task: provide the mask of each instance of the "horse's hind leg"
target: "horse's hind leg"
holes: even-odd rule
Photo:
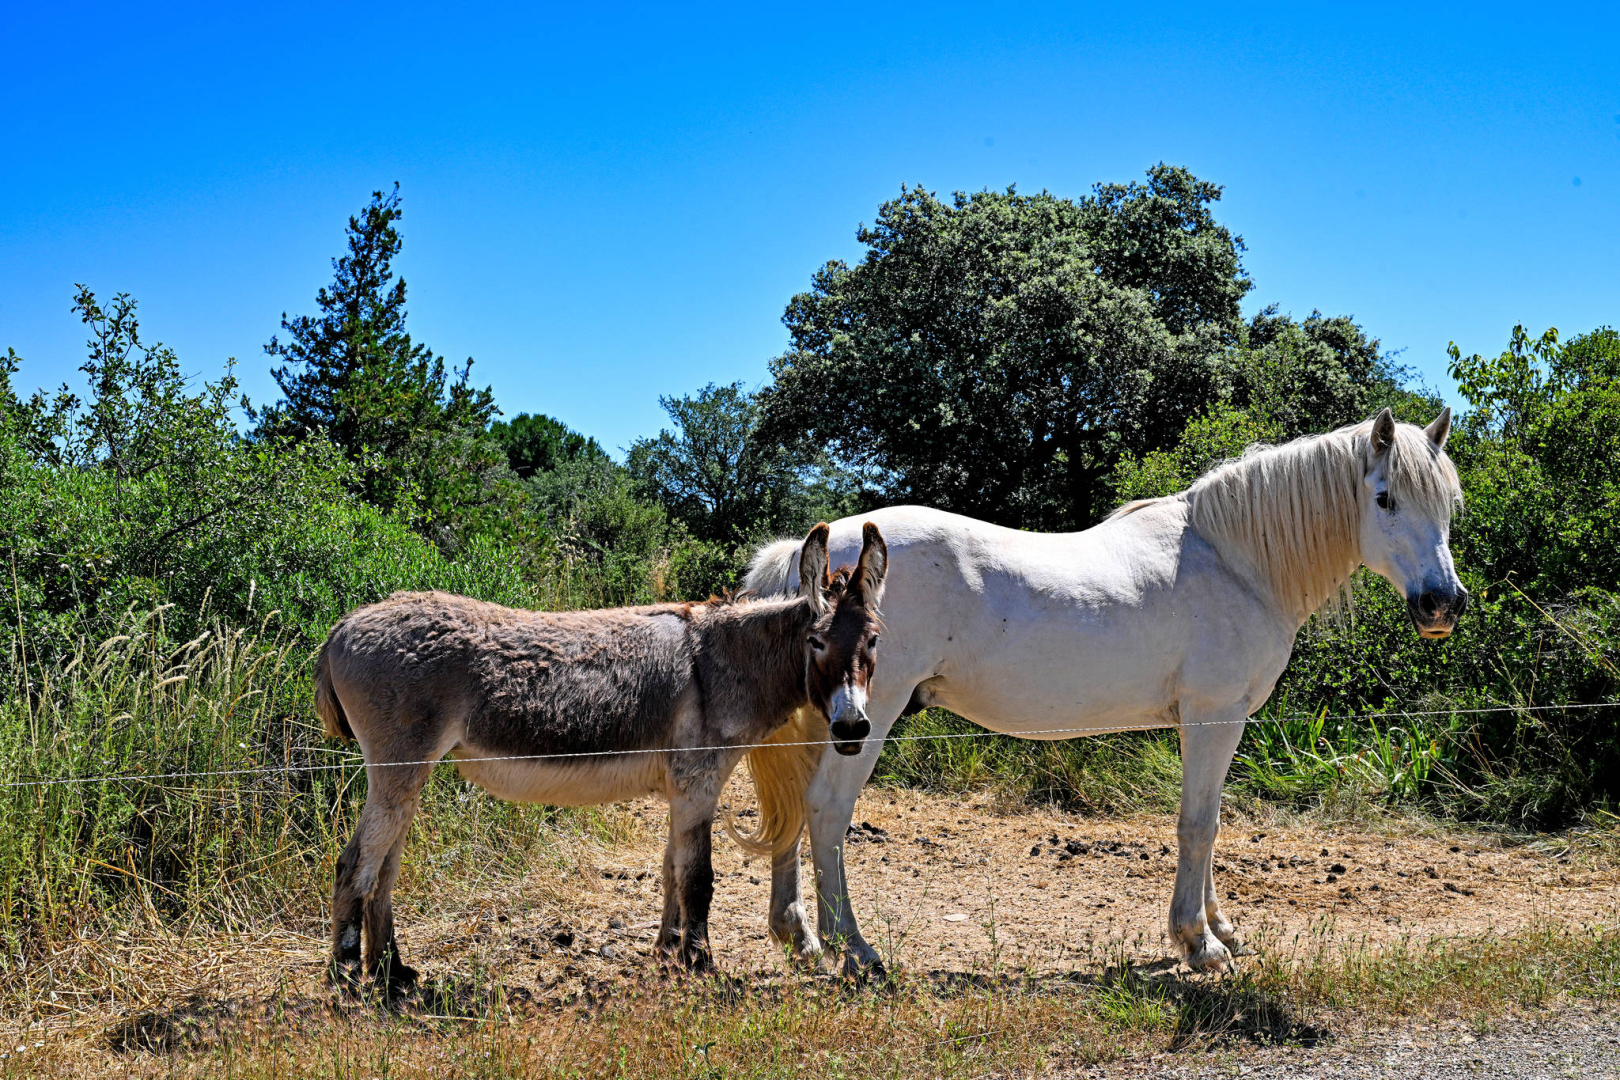
[[[1235,957],[1254,955],[1255,950],[1242,942],[1235,926],[1220,908],[1213,876],[1213,853],[1206,862],[1205,883],[1205,914],[1210,929]],[[1219,826],[1217,822],[1217,838],[1219,831]]]

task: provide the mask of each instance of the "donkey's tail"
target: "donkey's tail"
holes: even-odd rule
[[[797,558],[800,552],[802,541],[788,539],[767,544],[758,550],[751,562],[743,584],[744,591],[760,597],[769,598],[787,595],[793,587],[792,579],[797,577]]]
[[[802,708],[759,747],[749,752],[747,759],[758,802],[758,826],[751,834],[741,833],[733,813],[727,813],[724,820],[725,830],[740,847],[754,854],[775,856],[791,850],[798,841],[805,824],[805,793],[818,768],[828,735],[827,723],[814,709]]]
[[[355,737],[341,704],[334,691],[331,680],[329,659],[327,653],[329,641],[321,646],[315,662],[315,708],[323,723],[324,731],[328,737],[353,742]]]

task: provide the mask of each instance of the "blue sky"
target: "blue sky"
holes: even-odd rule
[[[826,259],[858,257],[853,231],[905,182],[944,192],[1010,185],[1078,197],[1095,182],[1132,180],[1163,159],[1227,187],[1217,214],[1247,241],[1254,307],[1350,314],[1446,393],[1445,344],[1495,353],[1515,322],[1576,332],[1620,320],[1620,6],[1463,6],[1416,14],[1404,8],[1246,8],[1204,4],[837,6],[588,12],[584,6],[285,5],[255,13],[229,6],[35,5],[0,9],[6,69],[0,85],[0,340],[25,357],[24,387],[74,378],[85,334],[68,310],[75,281],[140,299],[145,333],[177,348],[188,370],[211,377],[230,355],[256,401],[274,396],[262,349],[284,312],[310,312],[347,220],[374,189],[401,182],[413,333],[452,360],[471,356],[507,412],[546,411],[618,448],[662,426],[657,397],[736,379],[757,385],[785,341],[781,310]]]

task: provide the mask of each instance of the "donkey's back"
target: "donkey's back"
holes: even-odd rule
[[[359,740],[369,762],[422,760],[452,752],[464,758],[611,753],[662,748],[671,737],[671,719],[691,683],[690,608],[680,604],[598,611],[555,613],[524,611],[444,593],[401,593],[349,613],[331,630],[317,663],[317,705],[329,734]]]

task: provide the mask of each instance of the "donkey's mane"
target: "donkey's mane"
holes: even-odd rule
[[[1363,480],[1373,421],[1366,421],[1324,434],[1303,437],[1279,446],[1254,445],[1238,458],[1214,466],[1180,496],[1189,503],[1191,525],[1224,555],[1245,561],[1271,587],[1278,600],[1305,617],[1337,597],[1360,562],[1360,485]],[[1419,426],[1397,423],[1385,470],[1389,494],[1397,505],[1440,519],[1462,500],[1456,468]],[[1124,514],[1140,507],[1132,503],[1115,513]]]

